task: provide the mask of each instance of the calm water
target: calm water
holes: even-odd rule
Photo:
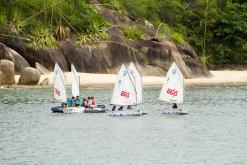
[[[145,102],[142,107],[148,115],[137,117],[109,117],[102,114],[52,114],[49,108],[56,104],[52,100],[52,89],[0,89],[0,164],[19,164],[24,165],[28,164],[48,165],[46,164],[99,165],[184,165],[247,165],[247,86],[229,86],[219,87],[187,87],[184,108],[189,109],[189,115],[181,116],[170,116],[160,115],[161,104],[157,99],[160,88],[144,88],[144,98]],[[96,96],[98,103],[103,102],[108,103],[110,100],[112,89],[85,89],[82,91],[84,95],[92,95]]]

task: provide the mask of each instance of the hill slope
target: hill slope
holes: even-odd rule
[[[140,64],[140,70],[145,74],[150,74],[161,75],[168,69],[172,61],[176,61],[187,77],[200,76],[210,76],[207,70],[200,60],[205,64],[211,64],[221,66],[228,62],[246,63],[246,38],[242,37],[246,29],[238,31],[238,39],[242,41],[238,43],[239,48],[231,44],[226,50],[226,44],[218,43],[217,38],[210,37],[214,27],[222,25],[218,21],[212,22],[210,13],[213,9],[218,10],[219,6],[211,6],[205,9],[205,5],[215,5],[218,1],[213,1],[209,4],[205,3],[193,2],[199,6],[194,6],[186,2],[167,0],[161,3],[156,0],[137,0],[131,3],[121,0],[79,0],[71,0],[67,1],[63,0],[23,0],[22,2],[14,0],[10,1],[4,0],[0,7],[1,11],[0,16],[0,41],[21,54],[32,67],[37,61],[52,71],[55,62],[58,62],[64,70],[68,70],[71,63],[75,64],[79,71],[84,72],[115,73],[120,66],[122,62],[126,63],[132,60]],[[246,8],[246,3],[241,4],[234,3],[230,4],[220,4],[227,15],[227,9],[234,11],[237,7],[240,12]],[[245,18],[241,23],[236,22],[236,26],[246,26]],[[199,57],[188,43],[192,44],[196,50],[201,56]],[[243,17],[245,13],[241,12],[236,16]],[[217,40],[210,45],[209,41]],[[195,11],[200,9],[196,16]],[[204,18],[206,11],[208,16]],[[203,26],[203,21],[207,27]],[[224,57],[219,57],[223,53]],[[205,34],[201,32],[206,30]],[[219,53],[216,51],[223,51]]]

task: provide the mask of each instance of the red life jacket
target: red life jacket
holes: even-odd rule
[[[95,105],[96,104],[94,98],[92,101],[92,105]]]
[[[87,101],[84,101],[83,103],[83,107],[87,107],[88,105]]]

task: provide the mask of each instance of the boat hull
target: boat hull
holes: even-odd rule
[[[105,105],[98,105],[97,107],[91,108],[85,108],[84,113],[104,113],[108,110],[107,109]]]
[[[60,106],[52,107],[51,110],[53,113],[82,113],[80,112],[89,113],[105,113],[107,111],[107,107],[106,109],[105,105],[98,105],[97,107],[93,108],[77,107],[70,107],[64,108]]]
[[[140,110],[122,110],[120,111],[108,111],[104,114],[107,116],[140,116],[145,115],[148,113],[144,113]]]
[[[161,114],[165,114],[170,115],[171,114],[184,115],[188,114],[188,111],[187,111],[180,109],[167,109],[162,111],[161,110]]]
[[[75,113],[80,113],[84,112],[85,108],[86,107],[69,107],[65,108],[58,106],[56,107],[52,107],[51,110],[53,113],[68,113],[66,114]]]

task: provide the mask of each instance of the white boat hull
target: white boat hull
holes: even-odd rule
[[[53,113],[68,113],[66,114],[75,113],[79,113],[84,112],[85,108],[86,107],[69,107],[65,108],[58,106],[54,107],[51,108],[51,109]]]
[[[120,110],[118,111],[108,111],[104,114],[107,116],[139,116],[144,115],[147,113],[143,113],[141,110]]]
[[[80,113],[84,112],[85,108],[86,107],[66,107],[68,108],[63,108],[63,113],[69,114],[72,113]]]
[[[188,114],[188,111],[180,109],[168,109],[161,111],[161,114],[173,114],[184,115]]]

